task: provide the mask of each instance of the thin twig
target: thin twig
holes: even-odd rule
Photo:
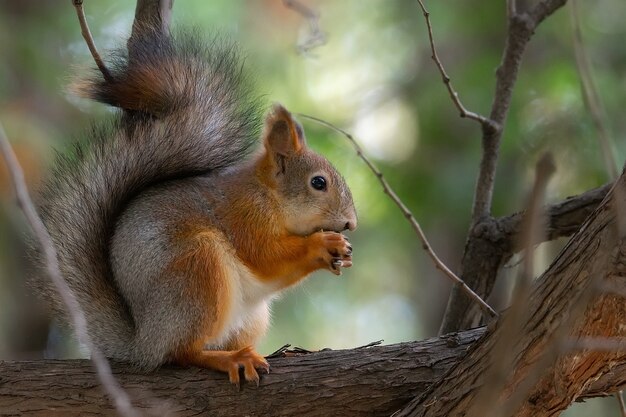
[[[309,24],[310,30],[308,38],[298,44],[297,48],[300,53],[308,53],[313,49],[326,43],[326,34],[321,29],[319,23],[319,13],[318,13],[304,4],[296,0],[283,0],[283,5],[306,18]]]
[[[76,10],[81,29],[81,33],[86,43],[95,62],[103,76],[105,81],[109,82],[113,80],[113,78],[100,56],[94,42],[89,28],[86,19],[82,5],[83,5],[83,0],[72,0],[72,3]]]
[[[498,124],[492,120],[474,112],[467,110],[462,103],[457,92],[452,85],[452,82],[438,56],[434,42],[432,26],[430,20],[430,14],[426,9],[422,1],[423,0],[417,0],[425,18],[428,31],[429,40],[432,54],[431,57],[436,64],[442,77],[443,81],[454,104],[460,112],[460,117],[474,120],[480,123],[485,130],[495,131],[500,128]]]
[[[511,352],[514,348],[529,313],[527,308],[531,294],[531,286],[534,274],[534,250],[535,242],[539,240],[538,236],[544,234],[544,223],[543,200],[548,182],[555,170],[554,160],[551,154],[547,153],[539,161],[536,166],[535,182],[527,206],[523,221],[521,240],[525,253],[523,264],[512,297],[512,304],[503,320],[505,320],[500,334],[491,352],[493,359],[485,377],[485,382],[479,390],[474,405],[467,414],[474,417],[491,416],[498,411],[493,405],[498,399],[510,375],[515,359]]]
[[[606,114],[596,86],[591,73],[591,65],[584,45],[580,23],[577,2],[574,0],[570,0],[570,12],[573,35],[573,40],[576,64],[580,78],[581,89],[584,103],[588,110],[598,134],[598,139],[602,151],[605,167],[610,180],[618,177],[618,170],[612,150],[613,146],[606,124]]]
[[[0,124],[0,151],[6,163],[16,195],[18,204],[25,215],[43,249],[48,273],[64,303],[70,316],[79,341],[85,346],[91,354],[91,358],[96,368],[98,377],[102,385],[113,400],[117,411],[122,415],[128,417],[137,417],[141,414],[133,407],[127,394],[118,384],[114,378],[109,364],[100,351],[93,343],[87,332],[85,317],[73,293],[61,275],[56,250],[53,245],[52,240],[45,226],[40,218],[28,193],[24,178],[23,172],[5,134],[2,124]]]
[[[622,417],[626,417],[626,405],[624,402],[623,395],[623,391],[620,390],[619,392],[615,393],[615,395],[618,401],[620,409],[620,412]]]
[[[436,268],[443,272],[445,276],[461,287],[468,297],[474,300],[489,317],[498,317],[497,313],[468,286],[445,265],[433,251],[421,227],[410,210],[406,206],[395,193],[382,174],[370,160],[366,157],[361,148],[352,135],[344,130],[324,120],[311,116],[303,114],[296,114],[299,116],[314,121],[331,129],[345,136],[352,144],[357,154],[374,174],[382,186],[385,192],[400,209],[405,217],[410,223],[422,243],[422,247],[433,261]]]

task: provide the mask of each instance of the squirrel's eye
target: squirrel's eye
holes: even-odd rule
[[[311,179],[311,186],[315,189],[320,191],[324,191],[327,187],[326,180],[324,177],[320,176],[316,176]]]

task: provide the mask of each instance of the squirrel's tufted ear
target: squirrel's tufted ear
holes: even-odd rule
[[[306,145],[302,127],[295,121],[290,113],[281,104],[275,104],[270,114],[266,117],[264,141],[266,149],[273,152],[286,157],[300,153]]]

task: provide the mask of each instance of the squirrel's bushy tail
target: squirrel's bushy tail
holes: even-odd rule
[[[250,94],[235,47],[218,40],[202,43],[197,35],[186,33],[175,36],[164,36],[155,31],[134,42],[132,59],[125,58],[122,53],[116,54],[108,64],[113,80],[105,81],[100,77],[80,83],[76,88],[82,95],[124,109],[113,122],[93,129],[87,143],[78,144],[72,154],[59,157],[54,170],[43,187],[40,206],[43,219],[55,243],[62,272],[86,315],[90,335],[107,356],[132,360],[133,320],[123,298],[116,289],[109,264],[109,244],[117,217],[131,199],[147,187],[156,183],[224,168],[244,158],[257,136],[260,120],[258,100]],[[57,297],[44,276],[37,279],[35,284],[57,309],[61,308]]]

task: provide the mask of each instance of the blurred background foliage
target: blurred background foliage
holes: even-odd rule
[[[246,57],[246,70],[256,78],[258,91],[268,103],[279,101],[291,110],[323,118],[353,133],[424,227],[435,250],[453,270],[459,266],[469,221],[473,191],[480,155],[480,127],[474,122],[459,118],[430,56],[425,22],[415,0],[315,0],[303,1],[320,14],[319,24],[326,37],[324,44],[303,54],[298,47],[311,37],[308,21],[276,0],[240,1],[177,0],[174,7],[173,28],[194,25],[204,32],[226,34],[240,44]],[[374,176],[364,166],[344,138],[322,126],[303,120],[309,143],[332,160],[352,187],[361,223],[351,237],[355,248],[354,265],[339,278],[319,272],[300,286],[287,292],[273,307],[273,326],[259,349],[266,355],[287,342],[310,349],[354,347],[381,339],[390,343],[436,336],[450,286],[434,268],[403,216],[383,193]],[[48,172],[55,150],[62,150],[75,140],[89,140],[82,133],[93,121],[110,117],[111,109],[71,97],[66,85],[93,65],[69,0],[0,0],[0,116],[33,189]],[[553,202],[608,182],[595,129],[583,102],[575,61],[568,5],[542,24],[529,46],[515,90],[502,145],[494,201],[494,215],[504,215],[522,209],[538,155],[548,150],[556,155],[558,171],[550,185],[548,199]],[[440,56],[464,104],[472,111],[488,114],[493,95],[494,75],[505,40],[505,2],[463,1],[428,1]],[[23,284],[30,267],[24,256],[24,235],[29,232],[13,200],[4,166],[0,163],[0,358],[29,358],[46,356],[77,356],[77,348],[70,338],[49,331],[45,310]],[[601,0],[579,4],[584,42],[593,65],[593,76],[606,109],[608,129],[614,141],[613,156],[620,167],[625,158],[626,57],[625,38],[626,3],[621,0]],[[134,12],[134,1],[86,1],[85,8],[92,33],[101,52],[123,44],[130,31]],[[613,398],[570,408],[567,415],[618,415]],[[500,307],[505,306],[515,262],[505,269],[491,302]],[[544,268],[563,242],[554,242],[537,248]]]

